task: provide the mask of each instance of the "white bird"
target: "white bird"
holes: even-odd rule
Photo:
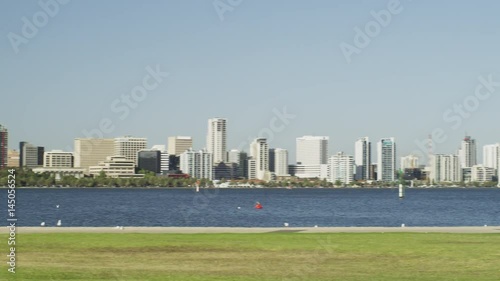
[[[401,227],[405,227],[405,224],[402,224]]]
[[[484,227],[487,227],[487,225],[484,225]]]
[[[45,222],[41,222],[40,226],[43,226],[41,227],[45,226]]]
[[[125,228],[122,226],[120,226],[120,230],[123,230]]]
[[[56,208],[59,208],[59,205],[56,205]]]
[[[61,224],[61,220],[58,220],[56,225],[59,226],[61,226],[62,222]]]
[[[316,228],[319,226],[317,225],[313,226]]]
[[[241,207],[237,207],[237,209],[241,209]]]
[[[284,225],[286,227],[290,226],[289,225],[289,223],[285,222]]]

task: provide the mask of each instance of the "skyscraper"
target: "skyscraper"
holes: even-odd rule
[[[144,170],[153,172],[157,174],[159,174],[162,172],[161,168],[162,158],[161,151],[159,150],[142,150],[138,152],[138,165],[137,165],[140,170]],[[167,160],[168,162],[168,157]]]
[[[208,152],[213,154],[213,159],[214,163],[226,162],[226,154],[227,148],[226,150],[227,136],[227,119],[223,118],[213,118],[208,120],[208,129],[206,146]]]
[[[269,150],[267,142],[267,139],[263,138],[256,138],[250,145],[250,155],[255,162],[255,167],[256,171],[255,174],[257,179],[262,180],[270,180],[269,163]]]
[[[169,166],[170,158],[166,148],[166,145],[155,145],[150,149],[160,151],[160,168],[161,174],[167,174],[170,168]]]
[[[371,180],[370,170],[371,160],[371,143],[368,137],[362,137],[355,142],[355,152],[354,159],[356,167],[356,180]]]
[[[74,165],[75,167],[84,169],[84,173],[89,174],[89,166],[97,166],[100,162],[107,161],[107,158],[115,155],[114,146],[114,139],[85,138],[76,138],[74,141]]]
[[[288,168],[288,151],[285,149],[278,148],[274,149],[274,171],[277,177],[278,176],[287,176],[289,175]]]
[[[498,144],[492,144],[483,146],[483,164],[486,168],[487,167],[498,169],[498,160],[500,157],[500,143],[496,143]]]
[[[477,164],[477,155],[476,140],[471,138],[470,136],[465,136],[465,137],[461,143],[461,146],[459,150],[459,156],[462,168],[469,168]]]
[[[270,148],[269,151],[269,171],[271,172],[275,172],[275,150],[274,148]]]
[[[342,152],[338,152],[337,154],[332,156],[329,161],[330,169],[330,182],[334,183],[338,181],[342,182],[344,184],[350,184],[353,180],[354,168],[354,160],[353,156],[347,155]]]
[[[0,124],[0,169],[3,168],[7,167],[8,159],[8,129]]]
[[[384,138],[380,140],[377,144],[377,180],[386,182],[395,181],[396,161],[396,145],[395,140],[392,136],[391,138]]]
[[[133,160],[137,167],[138,161],[138,151],[146,149],[147,143],[147,138],[140,138],[128,136],[124,136],[126,137],[115,138],[115,142],[114,147],[115,147],[114,154],[117,156],[124,156],[128,160]]]
[[[172,156],[179,156],[185,151],[191,149],[193,145],[193,141],[192,137],[188,136],[173,136],[168,138],[168,143],[167,152]]]

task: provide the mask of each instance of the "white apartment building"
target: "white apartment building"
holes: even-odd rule
[[[267,139],[263,138],[256,138],[250,145],[250,155],[256,162],[256,178],[260,180],[270,180],[269,163],[269,149]]]
[[[436,154],[431,156],[431,162],[430,173],[429,178],[431,183],[450,182],[462,182],[462,170],[460,162],[458,155],[452,155]]]
[[[193,178],[202,179],[207,179],[212,180],[214,172],[213,167],[213,155],[205,150],[195,151],[191,149],[184,151],[180,156],[180,168],[182,172],[188,174]]]
[[[410,169],[414,169],[419,167],[419,158],[415,155],[411,154],[406,156],[401,157],[401,161],[400,164],[401,170]]]
[[[207,153],[208,152],[213,154],[213,159],[214,163],[227,162],[226,156],[227,148],[226,150],[227,142],[227,119],[223,118],[212,118],[208,120],[208,130],[206,144]]]
[[[492,180],[496,173],[495,169],[491,167],[487,167],[483,165],[475,165],[471,167],[471,181],[474,182],[485,182],[492,181]]]
[[[344,154],[344,152],[338,152],[337,154],[332,156],[329,161],[330,169],[330,176],[329,181],[334,183],[338,181],[342,182],[343,184],[347,184],[351,183],[354,179],[354,157],[349,155]]]
[[[276,176],[287,176],[289,175],[288,170],[288,151],[285,149],[280,148],[276,148],[274,151],[275,155],[275,172]]]
[[[496,143],[498,144],[492,144],[483,146],[483,164],[486,168],[487,167],[498,169],[498,164],[500,157],[500,143]]]

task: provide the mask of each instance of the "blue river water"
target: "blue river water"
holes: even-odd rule
[[[500,188],[483,189],[479,188],[459,189],[434,188],[430,189],[406,189],[404,199],[398,199],[398,189],[266,189],[203,189],[198,193],[191,189],[144,189],[110,188],[89,189],[81,188],[58,188],[54,189],[17,189],[15,211],[18,226],[39,226],[42,221],[48,226],[54,226],[59,219],[63,226],[202,226],[247,227],[279,227],[287,223],[291,227],[332,226],[399,226],[403,223],[408,226],[467,226],[500,225]],[[7,226],[7,190],[3,188],[0,192],[0,211],[3,218],[0,225]],[[263,205],[263,209],[258,210],[253,207],[257,200]]]

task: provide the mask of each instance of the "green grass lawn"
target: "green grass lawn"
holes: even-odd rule
[[[3,242],[0,267],[0,280],[195,280],[260,280],[448,280],[500,280],[500,235],[488,234],[400,233],[351,233],[313,234],[291,233],[241,234],[65,234],[17,234],[17,263],[16,274],[7,272],[7,234],[0,235]]]

